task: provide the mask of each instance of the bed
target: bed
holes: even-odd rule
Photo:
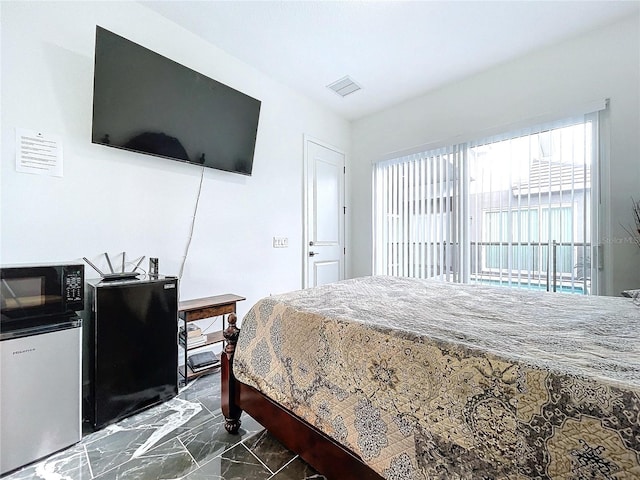
[[[229,433],[238,431],[242,410],[256,419],[287,447],[296,452],[329,479],[640,479],[640,305],[636,298],[593,297],[380,276],[372,276],[260,299],[243,318],[240,331],[231,317],[222,365],[222,407]]]

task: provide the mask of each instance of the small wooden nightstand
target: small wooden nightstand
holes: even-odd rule
[[[184,367],[179,369],[180,374],[183,378],[184,384],[196,377],[210,372],[220,366],[219,363],[208,368],[195,372],[190,369],[187,363],[188,352],[216,344],[224,341],[223,332],[226,327],[226,321],[227,315],[236,312],[236,303],[245,300],[245,297],[232,294],[219,295],[178,302],[178,316],[183,324],[182,327],[186,337],[188,323],[197,320],[220,316],[222,317],[222,327],[220,330],[206,334],[206,339],[204,343],[196,346],[187,347],[187,339],[178,334],[178,341],[184,352]]]

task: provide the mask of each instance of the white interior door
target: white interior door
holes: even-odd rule
[[[316,140],[305,137],[305,236],[304,287],[311,287],[330,283],[344,279],[344,269],[345,191],[344,187],[345,169],[345,154]]]

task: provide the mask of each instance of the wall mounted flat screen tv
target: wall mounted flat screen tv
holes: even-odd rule
[[[251,176],[261,102],[249,96],[98,26],[96,30],[92,138],[93,143],[139,152]]]

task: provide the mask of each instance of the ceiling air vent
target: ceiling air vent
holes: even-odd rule
[[[359,85],[348,76],[345,77],[330,84],[326,87],[332,90],[340,96],[344,97],[357,91],[363,88]]]

